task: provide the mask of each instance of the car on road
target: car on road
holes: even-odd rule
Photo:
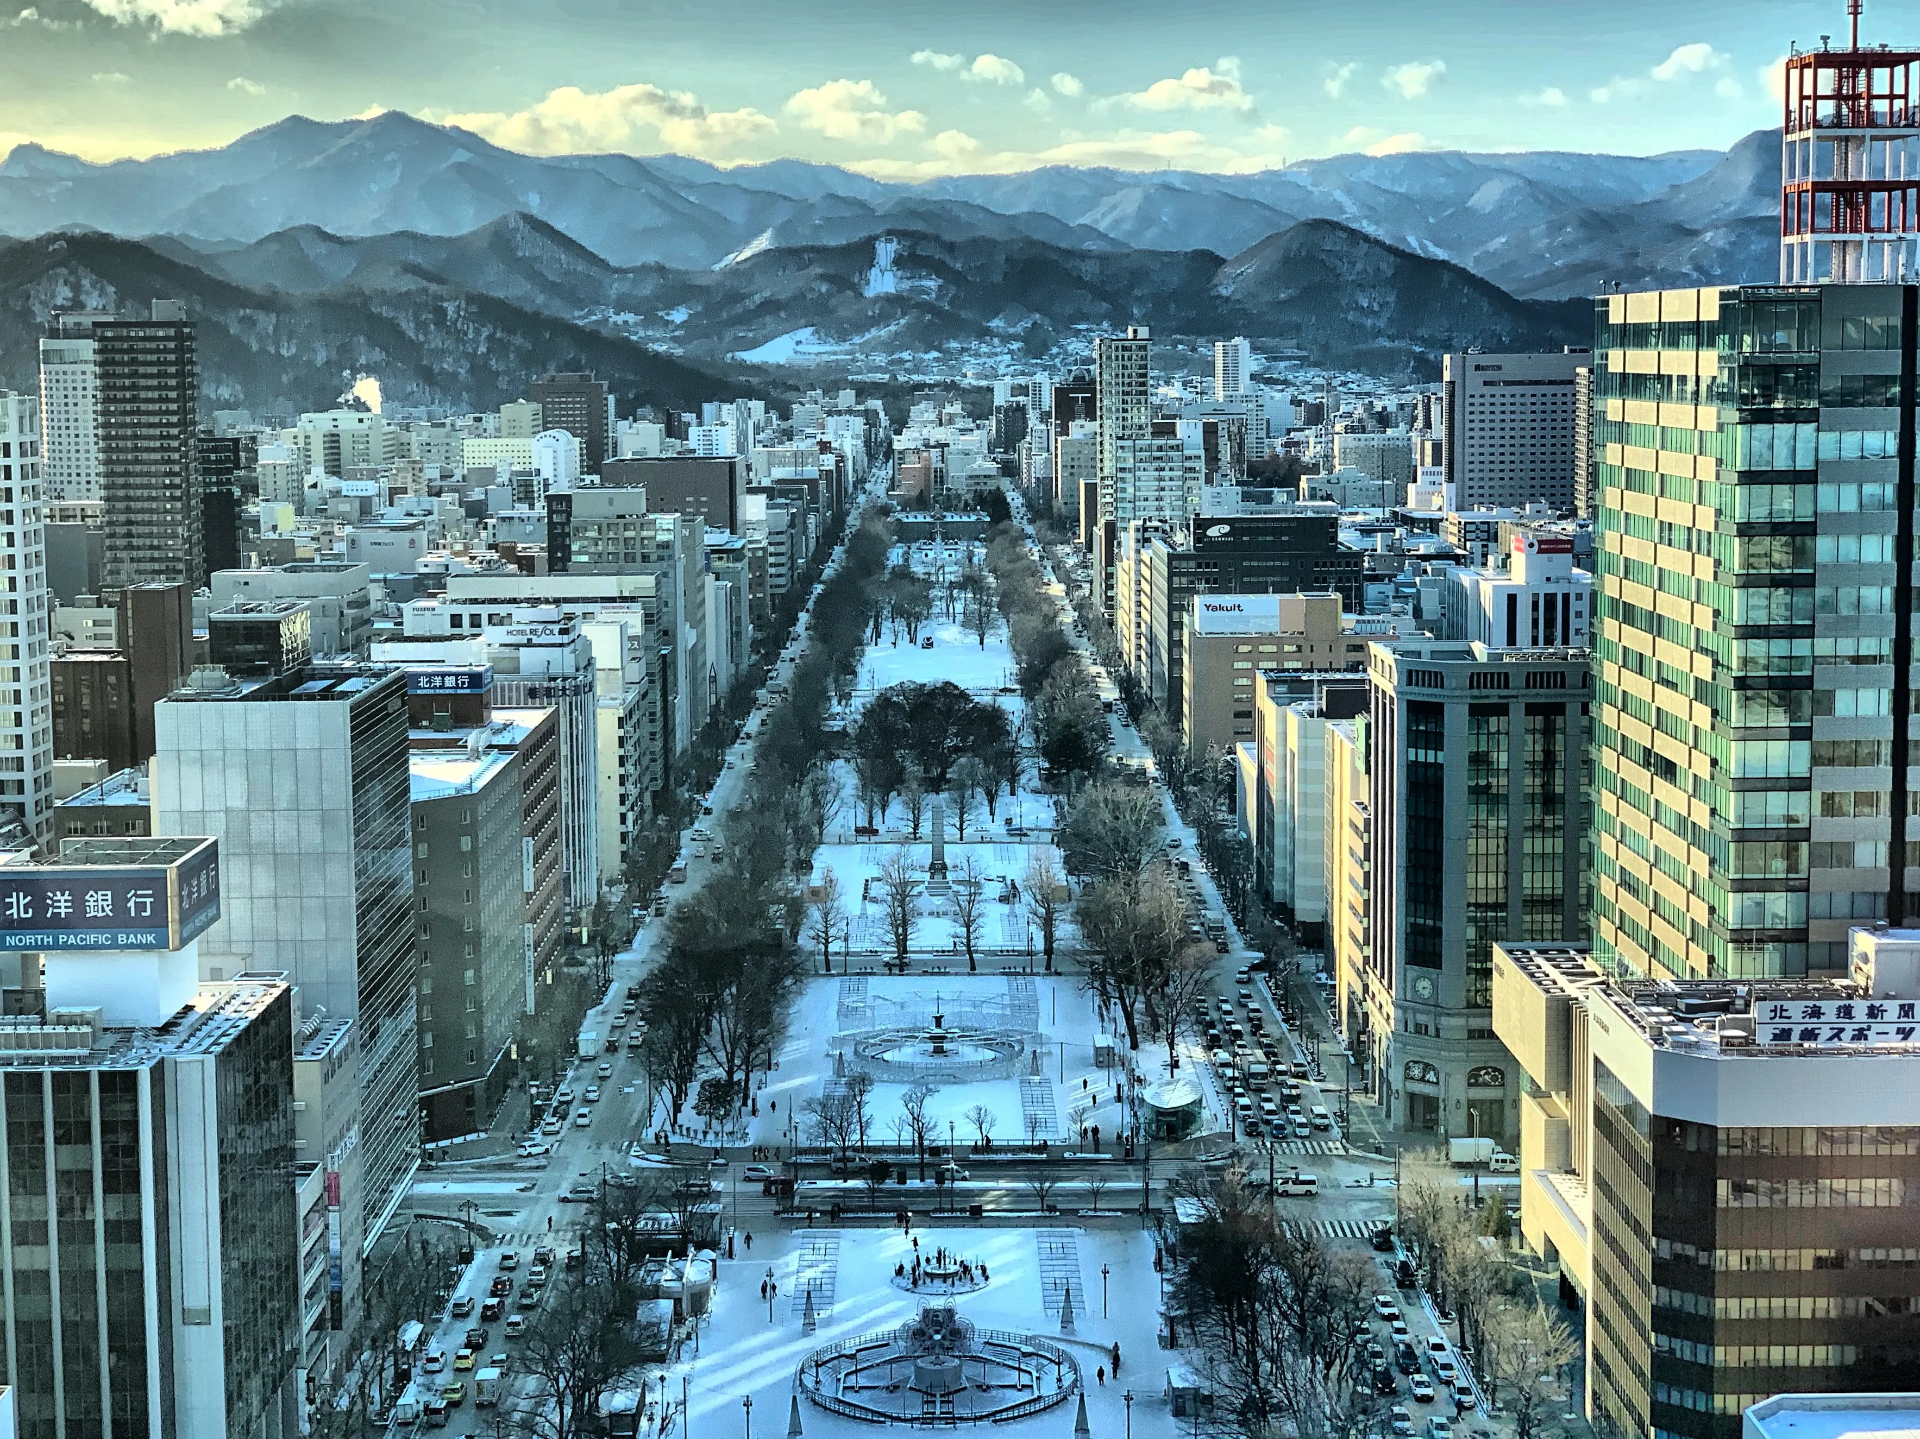
[[[1476,1408],[1477,1398],[1474,1389],[1463,1379],[1456,1379],[1452,1386],[1452,1398],[1462,1411]]]
[[[557,1115],[551,1115],[542,1123],[541,1130],[542,1134],[549,1136],[556,1136],[560,1134],[564,1126],[564,1121]]]
[[[466,1318],[473,1314],[475,1307],[475,1299],[470,1296],[462,1296],[454,1300],[450,1308],[450,1316],[456,1319]]]
[[[1372,1366],[1371,1376],[1372,1386],[1377,1395],[1396,1395],[1399,1391],[1399,1381],[1390,1366],[1384,1363],[1377,1363]]]
[[[465,1336],[465,1347],[476,1355],[485,1348],[490,1337],[490,1331],[484,1326],[476,1326],[468,1329]]]
[[[611,1077],[613,1071],[613,1067],[612,1063],[603,1061],[597,1067],[597,1074],[599,1078],[604,1079]]]
[[[1447,1357],[1437,1357],[1432,1360],[1432,1367],[1437,1378],[1445,1385],[1450,1388],[1455,1384],[1459,1377],[1458,1371],[1452,1359]]]
[[[516,1152],[518,1156],[523,1158],[544,1157],[552,1152],[552,1146],[542,1140],[529,1139],[520,1143]]]
[[[457,1372],[471,1371],[474,1366],[474,1354],[470,1349],[462,1348],[456,1354],[453,1361],[453,1370]]]
[[[511,1278],[504,1276],[497,1276],[490,1282],[489,1297],[503,1298],[511,1294],[513,1285]]]
[[[1403,1374],[1414,1375],[1422,1372],[1421,1364],[1418,1355],[1410,1343],[1405,1341],[1395,1344],[1395,1363]]]
[[[583,1094],[583,1102],[588,1104],[597,1103],[601,1096],[601,1091],[597,1083],[586,1087]]]
[[[1396,1405],[1389,1409],[1389,1424],[1391,1432],[1398,1436],[1411,1436],[1414,1432],[1412,1417],[1409,1411],[1402,1406]]]
[[[1452,1439],[1453,1433],[1451,1423],[1445,1417],[1435,1415],[1429,1418],[1427,1425],[1427,1431],[1428,1439]]]
[[[1409,1393],[1414,1401],[1423,1404],[1433,1402],[1436,1397],[1436,1390],[1431,1380],[1422,1373],[1415,1373],[1409,1376]]]
[[[504,1300],[497,1298],[489,1298],[481,1305],[480,1314],[481,1319],[489,1323],[499,1321],[504,1315]]]
[[[1309,1125],[1302,1121],[1295,1121],[1292,1126],[1294,1137],[1302,1139],[1311,1138],[1313,1132]]]
[[[761,1164],[751,1164],[744,1167],[741,1173],[741,1179],[746,1182],[763,1183],[775,1178],[775,1172],[771,1167]]]
[[[1395,1246],[1391,1221],[1382,1220],[1375,1224],[1370,1234],[1371,1247],[1377,1251],[1389,1253],[1393,1252]]]
[[[1450,1347],[1446,1339],[1436,1336],[1425,1336],[1424,1345],[1428,1357],[1433,1360],[1446,1359],[1450,1353]]]
[[[442,1398],[450,1408],[462,1406],[466,1393],[466,1384],[462,1381],[454,1381],[447,1384],[442,1391]]]
[[[522,1336],[527,1326],[526,1316],[518,1313],[507,1318],[505,1325],[505,1337],[511,1340]],[[1432,1387],[1428,1385],[1429,1395]]]
[[[1276,1185],[1276,1193],[1282,1197],[1316,1197],[1319,1193],[1317,1176],[1310,1174],[1296,1174],[1280,1178]]]
[[[574,1122],[576,1127],[589,1127],[592,1120],[592,1111],[584,1107],[575,1115]]]
[[[1408,1327],[1403,1319],[1395,1319],[1389,1323],[1389,1331],[1392,1339],[1397,1343],[1409,1340],[1411,1336]]]
[[[571,1185],[560,1197],[561,1203],[590,1203],[599,1196],[599,1186],[594,1183],[582,1182]]]
[[[1382,1319],[1393,1320],[1401,1319],[1401,1311],[1395,1296],[1386,1292],[1374,1295],[1373,1306],[1376,1315]]]
[[[518,1268],[520,1261],[519,1255],[514,1251],[508,1250],[501,1254],[498,1261],[498,1269],[502,1271],[510,1271]]]

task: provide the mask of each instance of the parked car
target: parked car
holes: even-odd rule
[[[1374,1296],[1373,1307],[1377,1316],[1384,1319],[1393,1320],[1401,1318],[1401,1311],[1395,1296],[1385,1293],[1381,1293]]]
[[[1453,1432],[1451,1424],[1446,1418],[1437,1415],[1429,1418],[1427,1425],[1428,1439],[1452,1439]]]
[[[475,1309],[475,1299],[470,1296],[462,1296],[455,1299],[450,1308],[450,1316],[457,1319],[463,1319],[472,1315]]]
[[[1414,1401],[1424,1404],[1433,1402],[1436,1396],[1436,1391],[1432,1382],[1422,1372],[1409,1375],[1409,1392]]]
[[[1396,1405],[1389,1408],[1389,1424],[1392,1434],[1399,1436],[1411,1436],[1414,1432],[1414,1426],[1410,1412],[1402,1406]]]
[[[1477,1399],[1474,1389],[1463,1379],[1456,1379],[1452,1386],[1452,1396],[1456,1404],[1463,1410],[1471,1410],[1477,1407]]]

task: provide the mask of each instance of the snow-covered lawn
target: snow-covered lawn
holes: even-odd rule
[[[916,1228],[910,1236],[897,1229],[803,1229],[754,1233],[752,1250],[737,1242],[735,1260],[721,1260],[712,1314],[702,1324],[697,1358],[688,1344],[681,1363],[666,1368],[665,1394],[677,1407],[684,1375],[691,1423],[684,1432],[714,1439],[744,1433],[749,1397],[754,1434],[786,1434],[794,1370],[815,1348],[894,1327],[913,1318],[923,1300],[892,1285],[894,1268],[912,1261],[915,1238],[924,1256],[940,1245],[991,1274],[985,1287],[953,1300],[960,1315],[980,1326],[1026,1333],[1067,1345],[1081,1363],[1092,1433],[1117,1439],[1128,1431],[1125,1393],[1132,1392],[1132,1433],[1140,1439],[1177,1433],[1164,1392],[1168,1355],[1156,1346],[1161,1277],[1153,1271],[1153,1236],[1137,1229]],[[801,1399],[801,1422],[806,1436],[872,1435],[873,1427],[813,1407]],[[1072,1432],[1075,1405],[1071,1402],[1004,1427],[1010,1435],[1064,1436]],[[1075,1334],[1062,1335],[1059,1321],[1060,1296],[1071,1289]],[[1120,1375],[1097,1379],[1117,1341],[1123,1358]],[[814,1296],[816,1333],[804,1333],[803,1318],[808,1289]],[[777,1289],[770,1307],[760,1288],[771,1267]],[[663,1390],[657,1376],[650,1390],[656,1400]]]

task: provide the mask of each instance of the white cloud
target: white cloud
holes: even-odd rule
[[[1384,87],[1407,100],[1417,99],[1427,94],[1431,88],[1446,72],[1447,67],[1443,60],[1435,59],[1428,61],[1414,61],[1391,67],[1383,74],[1381,82]]]
[[[709,111],[692,93],[668,91],[650,84],[636,83],[593,94],[568,85],[552,91],[535,105],[513,113],[485,112],[442,115],[441,122],[468,129],[504,147],[534,154],[548,154],[664,148],[693,155],[721,154],[738,145],[776,132],[776,121],[752,108],[723,112]]]
[[[1074,98],[1080,97],[1084,92],[1084,83],[1070,72],[1057,72],[1051,76],[1050,82],[1055,92],[1063,96]]]
[[[913,53],[910,58],[913,65],[926,66],[942,71],[951,71],[957,69],[966,62],[964,55],[940,52],[929,49],[923,49]]]
[[[786,111],[804,127],[836,140],[888,144],[903,134],[924,131],[925,115],[912,109],[890,114],[885,108],[887,99],[870,80],[855,81],[842,78],[796,92],[786,103]]]
[[[968,81],[1008,85],[1024,84],[1025,76],[1021,67],[1013,61],[988,53],[977,56],[969,68],[961,72],[961,78]]]
[[[1328,96],[1337,99],[1345,95],[1350,81],[1358,67],[1356,63],[1348,63],[1329,65],[1321,86]]]
[[[1190,68],[1179,77],[1158,80],[1143,91],[1126,96],[1126,102],[1138,109],[1157,110],[1190,109],[1200,110],[1215,109],[1251,111],[1254,102],[1238,81],[1239,61],[1234,57],[1224,57],[1212,68],[1202,67]]]
[[[1526,94],[1520,97],[1520,102],[1523,106],[1534,107],[1561,108],[1567,104],[1567,97],[1559,87],[1546,87],[1539,91]]]
[[[203,37],[218,37],[244,29],[260,18],[264,7],[255,0],[82,0],[91,8],[108,19],[121,24],[151,26],[161,31]]]
[[[239,92],[256,97],[266,95],[267,87],[261,83],[242,77],[234,77],[227,82],[227,90]]]
[[[121,72],[95,72],[90,77],[94,82],[104,84],[121,85],[130,83],[130,76]]]
[[[1786,57],[1782,56],[1769,63],[1758,68],[1756,75],[1763,90],[1777,103],[1783,103],[1785,98],[1785,79]]]
[[[1419,132],[1384,133],[1378,130],[1362,126],[1351,129],[1342,138],[1344,143],[1359,149],[1365,154],[1376,157],[1424,150],[1432,147],[1427,138]]]
[[[1722,67],[1726,64],[1729,56],[1715,50],[1709,43],[1694,42],[1676,47],[1666,59],[1653,67],[1650,74],[1653,79],[1664,82]]]
[[[938,133],[930,143],[930,148],[937,154],[951,161],[960,162],[970,160],[982,153],[982,147],[979,141],[956,128]]]
[[[1745,93],[1744,87],[1737,77],[1727,75],[1720,78],[1715,84],[1714,91],[1717,96],[1728,99],[1740,99],[1744,97]]]
[[[1043,89],[1036,86],[1028,91],[1022,102],[1026,106],[1037,113],[1046,114],[1051,112],[1053,104],[1051,96]]]

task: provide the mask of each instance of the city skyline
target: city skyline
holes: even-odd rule
[[[1143,6],[1102,7],[1097,25],[1071,7],[1034,15],[995,5],[967,17],[862,4],[810,16],[729,0],[718,8],[655,4],[642,15],[609,0],[521,11],[486,0],[459,9],[431,0],[374,7],[352,0],[0,0],[0,154],[29,141],[96,161],[215,146],[293,113],[330,120],[397,109],[530,153],[681,153],[728,164],[795,158],[903,180],[1061,165],[1244,172],[1327,154],[1561,149],[1631,154],[1726,146],[1779,118],[1779,65],[1788,48],[1846,28],[1838,4],[1799,3],[1737,8],[1723,0],[1679,13],[1638,0],[1611,9],[1603,45],[1580,16],[1554,8],[1521,12],[1482,1],[1445,10],[1391,3],[1340,8],[1314,3],[1217,9],[1213,34],[1165,35]],[[1899,43],[1907,14],[1871,6],[1862,34]]]

